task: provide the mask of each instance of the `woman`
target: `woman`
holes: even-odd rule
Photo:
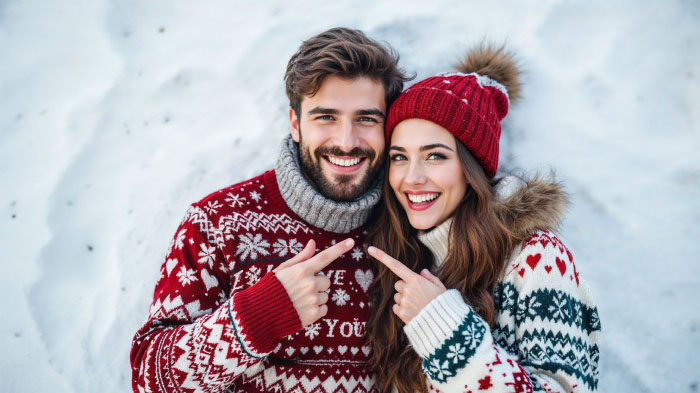
[[[566,196],[559,186],[543,180],[493,180],[497,170],[500,122],[519,93],[518,70],[511,56],[500,49],[481,48],[469,53],[457,72],[428,78],[407,89],[391,107],[386,126],[388,153],[388,174],[384,187],[384,206],[368,239],[369,252],[377,261],[377,277],[371,289],[372,303],[367,329],[373,352],[371,360],[383,393],[395,388],[400,392],[432,391],[449,392],[505,391],[580,392],[597,390],[600,324],[593,300],[576,270],[571,253],[551,231],[556,228],[566,204]]]

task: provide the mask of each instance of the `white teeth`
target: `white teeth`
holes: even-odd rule
[[[413,203],[419,203],[429,201],[431,201],[435,199],[439,196],[439,193],[430,193],[428,194],[423,194],[419,195],[411,194],[407,194],[409,200]]]
[[[332,156],[328,156],[328,160],[332,163],[339,166],[347,167],[352,166],[358,164],[361,160],[361,158],[355,158],[347,160],[345,159],[339,159]]]

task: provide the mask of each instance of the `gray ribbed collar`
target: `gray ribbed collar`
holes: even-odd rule
[[[381,196],[382,176],[378,176],[364,195],[354,201],[348,202],[340,202],[327,198],[315,189],[302,174],[299,162],[298,147],[289,134],[282,142],[280,154],[275,166],[276,176],[281,195],[291,210],[311,225],[324,230],[337,233],[347,233],[363,225],[368,219],[372,209],[379,201]]]

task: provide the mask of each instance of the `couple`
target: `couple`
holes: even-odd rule
[[[600,327],[596,307],[564,244],[550,231],[557,226],[567,199],[560,187],[542,180],[496,179],[500,124],[518,93],[517,69],[511,58],[499,50],[481,49],[468,54],[456,73],[433,76],[402,90],[407,78],[398,67],[396,53],[354,29],[334,28],[304,42],[288,63],[286,77],[291,135],[284,139],[275,169],[213,193],[191,206],[176,232],[160,272],[147,322],[135,334],[131,354],[134,392],[405,392],[428,391],[453,392],[581,392],[597,390]]]

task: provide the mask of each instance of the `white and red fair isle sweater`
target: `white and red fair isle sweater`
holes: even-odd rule
[[[404,330],[413,348],[422,359],[422,364],[431,392],[460,393],[494,392],[583,393],[596,391],[598,386],[600,333],[601,327],[596,306],[586,283],[579,275],[571,253],[557,236],[548,230],[530,230],[522,227],[556,228],[559,213],[564,207],[554,207],[557,194],[563,192],[555,185],[538,180],[529,182],[510,198],[498,202],[519,211],[518,218],[510,226],[515,233],[530,233],[526,239],[514,249],[498,282],[494,296],[496,319],[493,328],[466,303],[458,290],[449,289],[435,299],[405,326]],[[457,223],[451,218],[430,231],[419,233],[418,239],[432,251],[434,258],[433,270],[438,271],[448,252],[450,227]]]
[[[299,171],[296,145],[287,137],[275,170],[216,192],[191,206],[177,230],[162,267],[147,321],[135,335],[131,353],[134,392],[367,392],[375,390],[373,375],[366,365],[370,349],[364,337],[368,305],[367,291],[373,278],[362,244],[364,239],[363,225],[380,196],[380,181],[376,182],[359,202],[345,204],[327,200],[310,187]],[[356,247],[332,263],[321,272],[331,279],[327,316],[304,328],[284,288],[271,271],[278,265],[298,253],[310,239],[314,239],[319,251],[349,237],[355,238]]]

